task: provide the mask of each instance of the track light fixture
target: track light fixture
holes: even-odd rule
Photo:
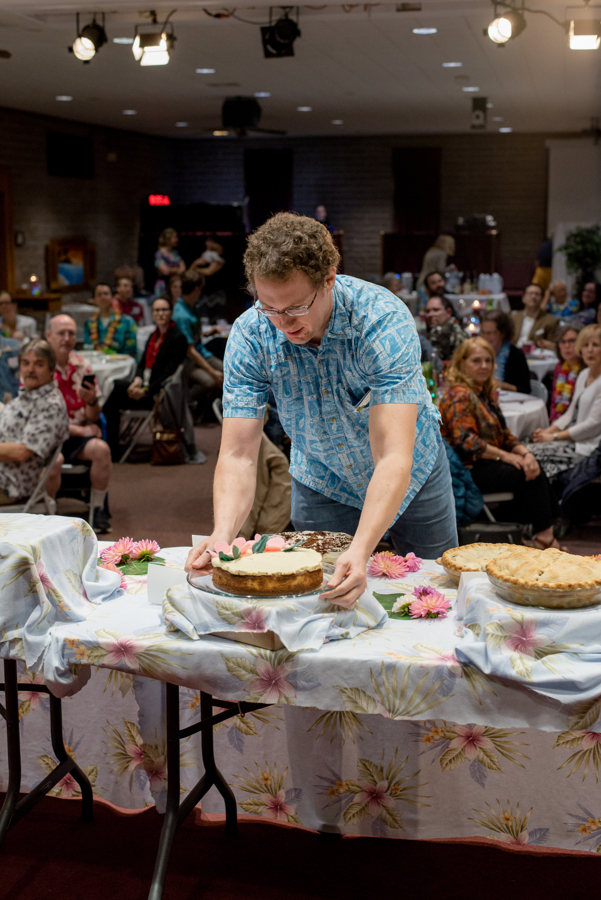
[[[151,24],[135,25],[135,33],[132,51],[135,59],[140,62],[140,66],[157,66],[169,64],[170,52],[173,48],[176,39],[173,28],[173,24],[168,21],[175,11],[174,9],[167,17],[162,25],[158,23],[156,13],[151,13]]]
[[[488,37],[494,42],[498,44],[504,44],[509,40],[515,38],[525,30],[526,26],[526,22],[523,12],[523,3],[520,4],[522,11],[508,4],[500,4],[494,3],[494,18],[488,27],[487,32]],[[506,8],[498,15],[498,6],[502,6]]]
[[[102,25],[96,21],[96,13],[93,13],[93,17],[92,22],[80,29],[79,12],[76,17],[77,36],[72,46],[68,48],[78,59],[85,63],[89,63],[96,54],[99,49],[107,42],[107,35],[104,27],[105,21],[105,16],[102,12]]]
[[[296,21],[289,17],[293,7],[280,7],[284,14],[272,25],[272,8],[270,8],[270,24],[261,28],[261,33],[265,59],[294,56],[294,41],[302,35],[298,25],[298,7],[296,7]]]

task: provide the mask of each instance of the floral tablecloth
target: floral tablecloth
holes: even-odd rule
[[[537,694],[515,681],[486,677],[456,650],[477,643],[476,630],[454,618],[417,621],[390,619],[384,628],[364,632],[355,639],[328,643],[317,652],[266,651],[208,636],[195,642],[166,632],[160,606],[147,605],[145,577],[129,577],[126,597],[98,606],[85,621],[54,628],[52,654],[62,653],[62,666],[56,667],[54,687],[67,693],[78,666],[92,667],[91,679],[81,692],[63,702],[66,743],[89,775],[97,795],[125,808],[141,808],[153,802],[163,806],[166,776],[161,679],[180,683],[181,723],[190,725],[198,715],[199,687],[225,699],[244,699],[275,705],[216,726],[215,742],[217,763],[236,793],[240,812],[342,833],[411,838],[487,837],[516,846],[541,845],[595,851],[601,847],[601,803],[596,788],[601,762],[601,698],[570,705]],[[47,703],[43,696],[20,694],[25,787],[31,787],[52,764]],[[427,562],[422,570],[396,582],[369,581],[381,594],[430,583],[454,600],[455,596],[439,566]],[[200,777],[200,735],[181,742],[183,789],[189,788]],[[222,813],[222,801],[213,789],[202,803],[205,814]],[[77,795],[78,787],[68,776],[53,792],[65,796]],[[0,731],[0,790],[6,785],[5,743]]]

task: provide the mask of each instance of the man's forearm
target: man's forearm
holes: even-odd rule
[[[35,455],[33,451],[27,448],[25,444],[11,442],[9,443],[0,443],[0,462],[23,462],[29,460]]]
[[[255,497],[257,468],[256,464],[244,457],[236,456],[220,456],[215,470],[213,494],[215,524],[213,534],[230,543],[238,536],[240,528],[248,516]]]
[[[366,497],[358,527],[352,543],[353,550],[368,558],[384,534],[393,522],[400,508],[409,484],[412,462],[412,457],[407,458],[399,451],[382,458],[377,464],[367,490]]]

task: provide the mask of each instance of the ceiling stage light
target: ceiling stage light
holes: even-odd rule
[[[437,33],[437,28],[431,27],[423,27],[419,28],[413,28],[412,33],[419,35],[429,35]]]
[[[168,23],[169,15],[162,26],[157,22],[156,14],[152,13],[152,23],[141,25],[136,25],[132,51],[135,59],[144,67],[165,65],[169,63],[171,51],[176,40],[172,23]]]
[[[455,68],[462,67],[463,64],[460,62],[444,62],[441,67],[448,68]]]
[[[488,27],[487,32],[489,38],[494,42],[498,44],[506,43],[509,40],[517,37],[526,28],[526,20],[522,14],[514,10],[510,10],[495,18]]]
[[[104,14],[102,14],[102,24],[98,24],[94,15],[93,21],[80,30],[79,21],[79,12],[76,16],[77,32],[77,36],[69,50],[81,61],[86,63],[90,62],[97,52],[107,41],[107,36],[104,27]]]
[[[569,31],[569,45],[570,49],[581,50],[598,49],[601,42],[601,21],[597,20],[571,20]]]
[[[196,68],[195,72],[197,73],[195,74],[215,74],[216,70],[213,68]]]
[[[261,32],[264,54],[265,59],[288,57],[294,56],[294,41],[301,36],[301,32],[296,22],[289,17],[289,11],[285,10],[284,15],[273,24],[261,27]]]

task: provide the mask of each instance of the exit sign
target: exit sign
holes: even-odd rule
[[[154,206],[169,206],[171,203],[169,195],[157,194],[150,194],[148,198],[149,205]]]

